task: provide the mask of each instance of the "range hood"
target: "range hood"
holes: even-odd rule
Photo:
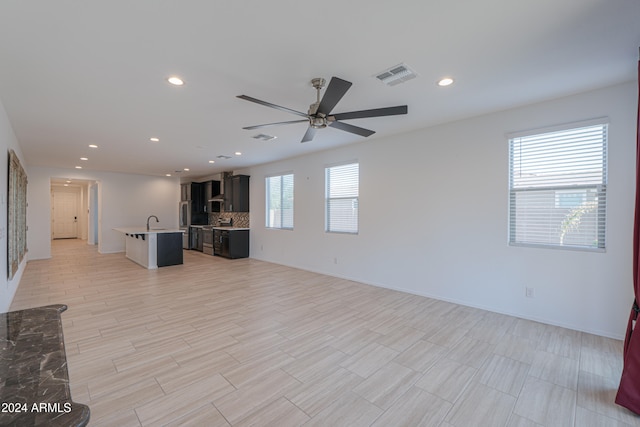
[[[222,193],[216,195],[207,200],[209,201],[207,202],[224,202],[224,184],[225,180],[233,175],[233,173],[231,172],[223,172],[221,178],[221,189]]]

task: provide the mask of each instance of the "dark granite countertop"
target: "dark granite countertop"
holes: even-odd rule
[[[70,395],[69,381],[60,314],[67,309],[67,305],[52,305],[0,314],[0,426],[84,426],[88,424],[90,413],[88,406],[73,402]]]

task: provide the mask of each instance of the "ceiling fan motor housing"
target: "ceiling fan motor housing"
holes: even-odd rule
[[[327,126],[327,122],[326,117],[322,116],[314,117],[316,116],[312,116],[309,118],[310,122],[310,126],[317,129],[325,128]]]

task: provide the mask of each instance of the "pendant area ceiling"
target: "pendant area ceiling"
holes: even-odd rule
[[[620,83],[635,80],[640,38],[640,2],[636,0],[545,0],[518,2],[504,0],[468,1],[408,1],[377,3],[362,0],[313,2],[299,1],[112,0],[100,2],[3,0],[0,5],[0,98],[22,149],[27,166],[34,165],[165,176],[198,177],[377,138]],[[289,114],[237,99],[242,93],[305,113],[317,97],[310,81],[317,76],[328,80],[334,75],[354,84],[333,111],[337,113],[394,105],[409,105],[407,115],[360,119],[355,125],[377,131],[368,138],[329,128],[317,133],[313,141],[300,145],[300,138],[309,124],[303,123],[252,131],[241,129],[251,125],[292,120]],[[399,63],[408,65],[418,76],[395,86],[384,85],[374,76]],[[186,84],[174,87],[165,79],[178,75]],[[437,80],[452,76],[454,84],[439,88]],[[276,139],[252,138],[262,133]]]

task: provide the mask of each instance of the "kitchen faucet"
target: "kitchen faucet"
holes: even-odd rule
[[[147,219],[146,227],[148,232],[150,229],[150,227],[149,222],[151,218],[155,218],[157,223],[159,222],[159,221],[158,217],[154,215],[150,215]]]

